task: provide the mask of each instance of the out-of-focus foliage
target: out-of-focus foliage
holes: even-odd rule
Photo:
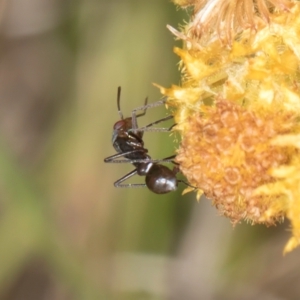
[[[116,104],[117,86],[122,85],[121,106],[124,115],[128,116],[132,109],[142,104],[146,95],[152,103],[162,96],[150,83],[155,82],[165,86],[178,80],[177,57],[171,53],[176,42],[165,27],[168,23],[176,27],[186,17],[167,1],[140,1],[134,0],[104,1],[15,0],[3,2],[1,7],[0,103],[0,299],[50,299],[221,299],[241,299],[241,295],[257,294],[260,300],[271,294],[296,299],[300,292],[292,289],[299,278],[295,274],[297,250],[281,263],[281,249],[283,242],[278,235],[270,236],[270,231],[243,225],[233,231],[227,220],[220,218],[204,199],[195,205],[195,195],[181,196],[182,186],[174,193],[162,196],[152,194],[146,189],[114,189],[113,182],[131,170],[132,166],[125,164],[104,164],[102,159],[114,153],[111,143],[112,126],[119,117]],[[163,133],[146,133],[145,144],[153,158],[162,158],[173,154],[176,137]],[[166,115],[167,111],[162,107],[150,109],[138,122],[145,125]],[[275,291],[270,283],[290,273],[289,282],[281,280]],[[133,177],[131,182],[143,182],[143,178]]]

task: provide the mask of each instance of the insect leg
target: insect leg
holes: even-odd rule
[[[172,156],[167,157],[161,160],[164,161],[168,161],[166,162],[170,161],[174,163],[174,164],[178,164],[172,160],[176,157],[176,155],[172,155]]]
[[[163,118],[149,124],[141,128],[145,128],[152,127],[152,126],[168,120],[173,118],[173,115],[168,115],[170,116],[167,116]]]
[[[143,112],[135,116],[135,118],[137,118],[141,116],[144,116],[146,113],[148,106],[147,107],[148,97],[145,98],[144,106],[140,109],[144,111]]]
[[[132,115],[132,128],[134,129],[138,128],[137,119],[137,118],[145,115],[148,107],[147,103],[148,101],[148,97],[145,98],[144,106],[140,107],[136,109],[135,108],[135,112],[137,110],[143,110],[143,112],[139,114],[136,115],[135,113],[133,114]]]
[[[179,179],[180,180],[177,180],[178,183],[182,183],[185,184],[185,185],[190,187],[196,189],[196,187],[191,185],[188,183],[184,181]]]
[[[143,106],[136,108],[133,110],[132,111],[132,127],[134,133],[138,127],[137,124],[137,119],[136,121],[137,116],[140,116],[145,114],[147,109],[163,105],[166,101],[166,99],[164,100],[160,100],[156,102],[149,104],[147,104]],[[144,113],[137,115],[136,114],[137,111],[139,111],[142,110],[144,111]]]
[[[173,167],[173,172],[175,175],[180,172],[179,165],[179,164],[173,161],[173,162],[175,165],[174,169]],[[179,183],[182,183],[186,185],[187,186],[191,187],[191,188],[195,189],[197,188],[191,185],[185,181],[180,179],[177,179],[178,184]]]
[[[176,165],[178,165],[179,164],[175,162],[174,159],[176,156],[177,155],[173,155],[162,159],[150,159],[152,158],[144,159],[130,159],[130,161],[128,162],[135,163],[149,162],[152,163],[172,163]]]
[[[174,157],[176,156],[174,155],[163,159],[159,159],[155,160],[150,158],[138,159],[123,159],[125,160],[119,159],[117,159],[126,156],[124,155],[129,155],[131,154],[140,152],[144,154],[145,153],[147,152],[146,149],[135,149],[130,151],[119,153],[117,153],[106,158],[104,160],[105,163],[141,163],[145,162],[146,163],[150,162],[152,163],[169,162],[176,163],[172,161]]]
[[[133,162],[129,159],[123,160],[117,160],[118,158],[123,157],[126,155],[127,155],[140,152],[143,153],[147,152],[146,149],[135,149],[125,152],[117,153],[108,157],[107,156],[104,160],[105,163],[120,163],[125,162],[130,163]]]
[[[134,131],[144,131],[161,132],[168,132],[177,124],[175,124],[168,128],[153,128],[152,126],[168,120],[173,118],[172,114],[149,124],[143,127],[139,128],[138,128]]]
[[[129,173],[125,175],[121,178],[117,180],[114,184],[115,187],[118,188],[131,188],[146,187],[146,185],[145,183],[137,184],[120,184],[123,182],[128,179],[137,174],[137,170],[135,169]]]
[[[173,155],[162,159],[153,159],[149,158],[145,159],[129,159],[131,160],[127,162],[136,163],[144,163],[142,162],[151,163],[172,163],[176,165],[177,166],[173,168],[178,168],[178,172],[179,172],[179,168],[177,167],[178,163],[175,162],[174,159],[176,156],[177,155]]]

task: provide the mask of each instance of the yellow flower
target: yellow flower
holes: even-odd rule
[[[198,198],[203,193],[211,199],[218,210],[235,224],[244,219],[254,224],[259,223],[271,225],[286,217],[291,220],[293,234],[284,251],[290,251],[300,244],[300,123],[300,3],[284,0],[265,1],[261,0],[253,1],[177,0],[176,3],[183,6],[194,5],[194,14],[183,32],[170,28],[173,33],[184,41],[184,49],[174,48],[174,52],[181,57],[182,82],[180,86],[174,85],[170,88],[160,87],[162,93],[168,97],[168,105],[173,108],[177,131],[181,133],[182,139],[176,160],[190,184],[198,188]]]

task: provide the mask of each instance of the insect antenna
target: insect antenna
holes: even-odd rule
[[[122,121],[123,119],[123,115],[120,108],[120,102],[121,90],[121,86],[118,87],[117,100],[117,106],[119,115],[121,119]]]

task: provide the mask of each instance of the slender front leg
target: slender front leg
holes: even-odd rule
[[[148,101],[148,97],[146,97],[145,100],[144,106],[138,108],[138,110],[143,110],[143,112],[139,114],[135,115],[137,114],[132,115],[132,128],[138,129],[137,118],[145,115],[148,107],[147,103]]]
[[[144,116],[146,113],[148,107],[147,102],[148,104],[148,97],[146,97],[145,100],[143,108],[140,110],[143,110],[143,112],[137,115],[136,114],[136,118],[141,117],[139,116]]]
[[[163,100],[160,100],[156,102],[142,106],[137,108],[132,111],[132,128],[133,132],[136,132],[137,128],[138,130],[137,122],[136,118],[142,114],[136,115],[136,112],[141,110],[145,111],[149,108],[151,108],[163,105],[166,101],[166,99]]]

